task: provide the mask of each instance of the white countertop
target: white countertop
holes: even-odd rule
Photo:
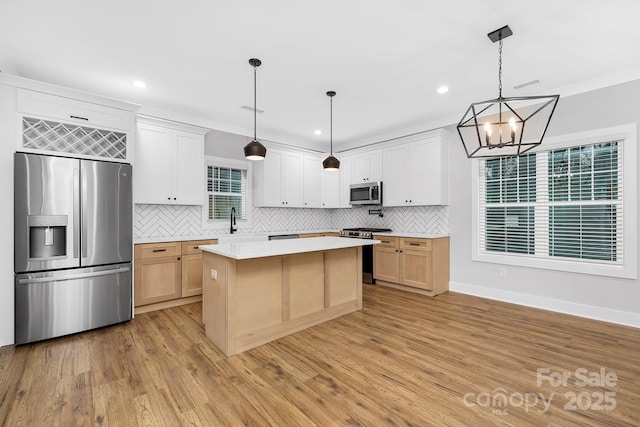
[[[411,238],[419,238],[432,239],[436,238],[449,237],[449,234],[443,233],[420,233],[398,232],[383,232],[381,233],[372,233],[376,236],[404,237]]]
[[[215,231],[209,234],[195,235],[182,235],[170,236],[148,237],[142,237],[133,239],[135,244],[152,243],[159,243],[179,241],[208,240],[206,239],[217,239],[221,237],[240,236],[247,234],[267,237],[276,235],[299,234],[319,233],[338,232],[341,230],[328,230],[324,229],[322,230],[300,230],[290,231],[286,230],[282,231],[275,231],[251,233],[247,233],[240,231],[232,235],[228,233],[221,234]]]
[[[243,243],[234,243],[199,246],[201,250],[235,259],[248,259],[308,252],[322,251],[370,245],[380,243],[379,240],[333,237],[318,237],[314,238],[262,241]]]
[[[338,232],[341,230],[297,230],[295,231],[276,231],[252,233],[245,233],[241,232],[231,235],[227,233],[223,234],[217,233],[197,235],[172,236],[160,237],[156,237],[136,238],[134,243],[138,244],[145,243],[160,243],[178,241],[187,241],[213,239],[235,236],[241,237],[247,234],[267,237],[275,235],[294,234],[322,233],[333,232]],[[449,237],[448,233],[420,233],[398,232],[388,232],[384,233],[375,233],[375,235],[395,237],[422,238],[436,238]]]

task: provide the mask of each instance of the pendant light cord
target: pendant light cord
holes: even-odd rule
[[[256,128],[257,114],[257,91],[256,87],[257,73],[257,68],[254,64],[254,141],[257,141],[257,132]]]
[[[332,107],[333,97],[330,97],[330,146],[331,156],[333,155],[332,148]]]
[[[503,43],[502,38],[500,38],[499,43],[499,71],[498,75],[499,79],[499,98],[502,98],[502,53]]]

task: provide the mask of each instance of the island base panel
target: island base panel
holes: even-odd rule
[[[361,248],[357,247],[251,259],[236,260],[219,255],[205,252],[203,268],[203,316],[206,334],[222,352],[229,356],[355,311],[362,309],[362,293]],[[211,270],[215,271],[216,278],[212,278]]]

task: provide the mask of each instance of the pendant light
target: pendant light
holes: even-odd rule
[[[340,165],[340,161],[333,155],[332,148],[332,106],[333,98],[337,93],[334,91],[329,91],[325,94],[330,97],[330,155],[323,162],[323,166],[324,170],[331,171],[337,171]]]
[[[458,131],[468,158],[510,156],[523,154],[541,144],[560,96],[558,95],[510,97],[502,98],[502,55],[503,39],[513,34],[509,26],[505,26],[492,32],[487,35],[492,42],[499,42],[499,61],[498,66],[499,94],[498,98],[486,101],[472,103],[457,126]]]
[[[254,69],[254,136],[253,140],[244,147],[244,151],[245,157],[249,160],[264,160],[267,151],[265,147],[257,140],[256,127],[256,123],[257,119],[256,115],[257,111],[256,100],[256,74],[257,67],[261,66],[261,60],[254,58],[249,59],[249,63]]]

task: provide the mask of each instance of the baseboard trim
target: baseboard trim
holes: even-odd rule
[[[501,290],[492,288],[464,283],[451,281],[450,284],[450,291],[526,306],[553,311],[622,325],[640,328],[640,314],[600,307],[526,294]]]
[[[135,307],[134,311],[136,315],[153,311],[176,307],[183,305],[189,304],[202,301],[202,295],[198,295],[194,296],[188,297],[167,301]]]

